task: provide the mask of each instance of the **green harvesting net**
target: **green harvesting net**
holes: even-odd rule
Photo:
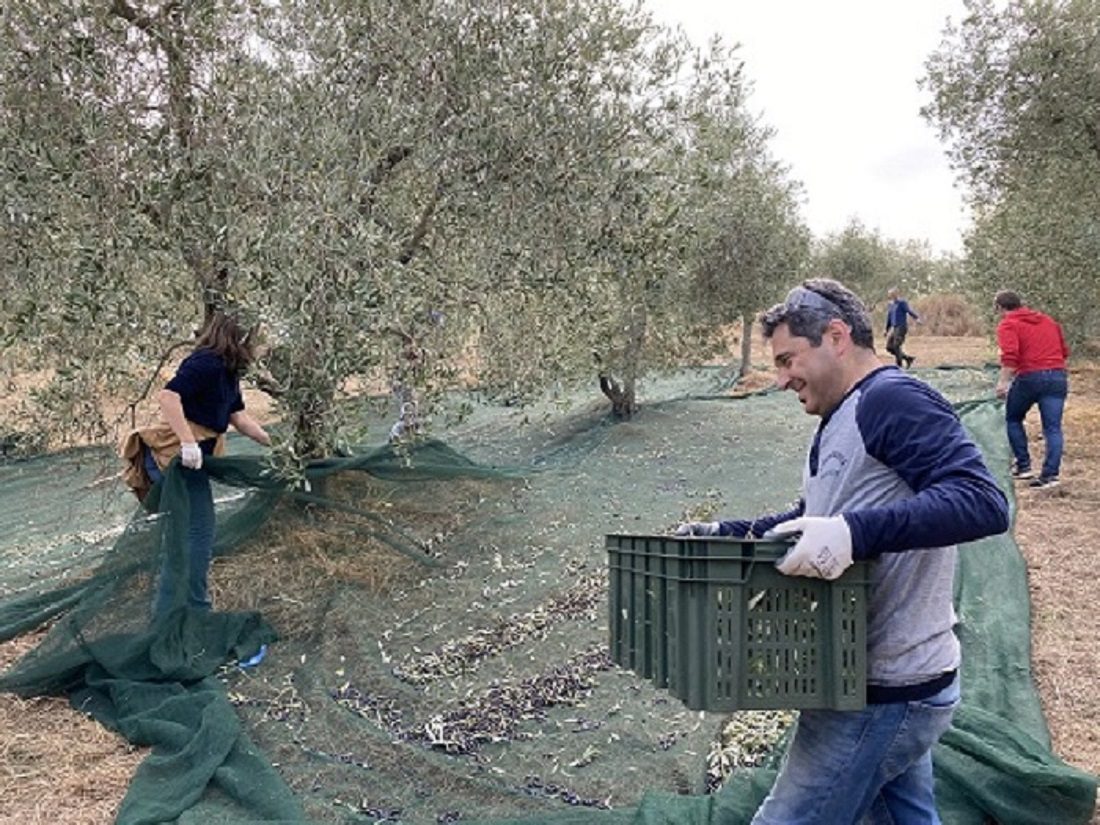
[[[128,788],[119,823],[613,822],[746,823],[773,778],[791,715],[698,713],[608,660],[605,533],[663,533],[685,516],[748,514],[784,506],[797,495],[803,450],[814,423],[788,394],[765,393],[737,400],[722,394],[730,374],[697,369],[649,382],[648,404],[633,422],[614,424],[596,407],[506,409],[483,404],[436,440],[396,452],[387,446],[311,466],[309,492],[285,492],[259,456],[238,455],[208,462],[218,498],[218,548],[211,576],[215,613],[174,610],[163,622],[151,622],[153,588],[163,564],[183,564],[187,499],[176,472],[168,473],[154,513],[134,509],[117,486],[93,484],[105,458],[94,450],[1,465],[0,553],[6,572],[0,591],[0,639],[41,632],[39,645],[0,676],[0,689],[26,695],[61,694],[132,742],[153,747]],[[936,753],[939,800],[947,823],[1085,823],[1094,809],[1096,779],[1053,758],[1029,669],[1027,593],[1022,560],[1009,535],[969,545],[960,555],[957,598],[964,652],[964,706]],[[959,406],[994,469],[1008,470],[998,409],[991,401]],[[980,397],[991,379],[979,370],[921,372],[958,403]]]

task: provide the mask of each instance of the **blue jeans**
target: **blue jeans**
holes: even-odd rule
[[[935,808],[931,748],[949,726],[960,697],[959,677],[933,697],[923,700],[871,705],[860,711],[802,711],[795,734],[773,787],[753,819],[752,825],[927,825],[938,825],[941,821]]]
[[[1043,370],[1015,376],[1005,401],[1005,411],[1007,436],[1018,469],[1025,470],[1031,467],[1027,436],[1023,422],[1032,406],[1038,404],[1045,446],[1045,454],[1041,473],[1042,477],[1059,476],[1064,443],[1061,424],[1064,406],[1068,391],[1068,380],[1065,370]]]
[[[210,481],[205,469],[193,470],[180,467],[189,501],[190,515],[187,532],[188,546],[188,581],[186,602],[180,602],[201,610],[210,610],[212,605],[208,593],[208,575],[212,559],[215,533],[215,509]],[[153,610],[154,616],[159,617],[178,605],[175,599],[176,582],[170,560],[165,558],[159,575]],[[159,482],[163,476],[149,450],[144,448],[144,468],[154,483]]]

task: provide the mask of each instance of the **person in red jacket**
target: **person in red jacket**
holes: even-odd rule
[[[1005,399],[1007,437],[1015,459],[1012,475],[1020,479],[1031,479],[1029,487],[1050,487],[1058,484],[1064,444],[1061,421],[1068,390],[1066,363],[1069,353],[1060,325],[1046,314],[1024,306],[1019,295],[1011,290],[1002,290],[995,295],[995,306],[1002,316],[997,328],[1001,368],[996,390],[997,396]],[[1045,446],[1045,454],[1040,476],[1034,478],[1023,419],[1035,404],[1039,409]]]

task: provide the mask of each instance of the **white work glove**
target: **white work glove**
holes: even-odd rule
[[[198,444],[193,442],[185,442],[181,444],[181,462],[184,467],[195,470],[201,469],[203,461],[203,456],[202,451]]]
[[[675,536],[716,536],[720,535],[720,524],[717,520],[712,522],[685,522],[680,524],[675,531]]]
[[[802,533],[794,546],[776,564],[777,569],[784,575],[831,579],[836,579],[853,563],[851,530],[842,515],[828,517],[803,517],[790,520],[777,525],[765,534],[765,538],[781,537],[797,533]]]

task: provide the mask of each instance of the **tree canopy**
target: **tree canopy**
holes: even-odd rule
[[[766,158],[767,132],[745,112],[746,83],[736,51],[717,44],[703,51],[657,24],[638,6],[607,0],[485,4],[471,0],[255,2],[239,0],[192,4],[119,0],[97,7],[33,1],[7,11],[0,25],[0,163],[6,180],[2,221],[3,347],[14,362],[47,371],[52,381],[27,404],[38,420],[64,438],[103,438],[111,428],[94,401],[100,396],[139,398],[162,359],[186,342],[215,308],[242,308],[265,325],[270,345],[265,383],[295,431],[284,447],[293,455],[318,455],[337,448],[356,412],[342,401],[350,385],[412,388],[426,400],[462,380],[492,394],[523,399],[553,384],[600,380],[619,388],[617,412],[631,413],[638,376],[715,340],[696,307],[700,272],[741,312],[762,294],[773,250],[785,250],[782,268],[795,267],[802,231],[786,172]],[[721,211],[741,226],[738,246],[720,253]],[[705,264],[688,249],[695,240],[711,250]]]
[[[909,296],[959,292],[963,287],[962,262],[951,255],[934,254],[928,243],[916,240],[900,241],[883,237],[880,232],[867,228],[857,220],[852,220],[842,231],[817,240],[814,244],[811,267],[816,274],[840,280],[858,293],[870,309],[884,306],[890,289],[897,288]]]
[[[934,96],[924,115],[938,126],[959,176],[967,184],[976,221],[967,241],[967,282],[984,307],[989,305],[996,289],[1015,288],[1029,301],[1064,320],[1069,338],[1078,342],[1098,331],[1093,309],[1100,280],[1100,6],[1095,0],[1011,0],[1007,3],[967,0],[965,18],[946,29],[943,44],[928,60],[924,82]]]

